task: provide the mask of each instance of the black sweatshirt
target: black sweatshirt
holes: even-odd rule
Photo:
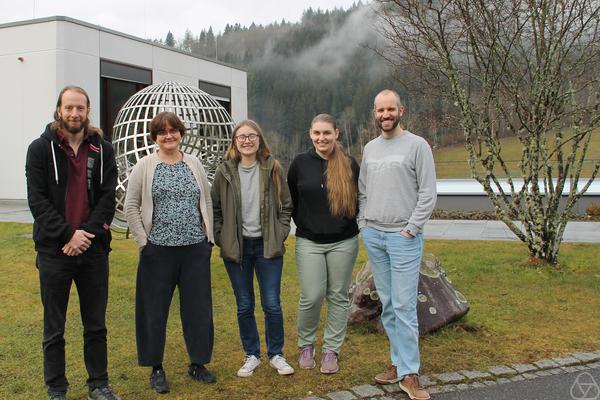
[[[30,209],[34,218],[33,235],[36,251],[52,255],[60,253],[60,249],[70,240],[75,231],[65,220],[65,204],[68,175],[68,156],[61,147],[56,132],[49,124],[43,134],[29,145],[26,160],[26,170],[28,201]],[[90,212],[88,218],[79,228],[96,235],[91,244],[97,244],[102,251],[109,252],[111,238],[110,227],[115,211],[115,190],[117,182],[117,169],[112,145],[97,134],[91,134],[87,137],[89,141],[88,162],[88,175],[87,184],[89,208]]]
[[[292,216],[297,227],[296,236],[305,238],[318,243],[331,243],[351,238],[359,233],[355,217],[332,217],[330,209],[326,181],[327,161],[320,157],[312,147],[309,151],[297,155],[289,167],[287,180],[294,206]],[[358,186],[359,166],[355,159],[351,157],[351,162],[354,182]]]

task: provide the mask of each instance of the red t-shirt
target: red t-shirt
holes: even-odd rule
[[[65,217],[68,224],[74,229],[80,229],[81,224],[88,220],[90,210],[89,209],[87,185],[87,165],[89,146],[89,141],[86,133],[76,155],[63,134],[59,131],[58,136],[60,143],[60,147],[66,152],[68,159],[68,172],[67,189],[65,205]]]

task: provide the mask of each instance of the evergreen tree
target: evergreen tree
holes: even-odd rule
[[[180,47],[183,50],[191,53],[193,48],[195,47],[194,41],[195,42],[196,42],[195,38],[194,38],[192,33],[188,28],[185,32],[183,40]]]
[[[213,58],[217,58],[216,51],[216,39],[211,26],[209,29],[206,35],[206,39],[205,56],[208,57]]]
[[[165,45],[170,47],[174,47],[175,45],[175,40],[173,35],[171,31],[168,31],[168,32],[165,39]]]

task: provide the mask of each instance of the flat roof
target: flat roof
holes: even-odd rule
[[[12,27],[51,22],[67,22],[119,36],[132,40],[140,42],[167,50],[172,51],[202,60],[218,64],[231,68],[247,72],[245,68],[232,64],[209,58],[197,55],[146,39],[141,38],[97,25],[65,16],[52,16],[41,18],[18,21],[8,23],[0,24],[0,29]]]
[[[437,191],[438,195],[480,195],[485,194],[483,187],[476,179],[437,179]],[[590,185],[584,196],[589,195],[597,196],[600,195],[600,181],[595,179]],[[501,186],[506,194],[511,194],[510,187],[506,179],[499,179]],[[513,179],[513,183],[516,191],[520,191],[523,185],[523,179]],[[578,184],[578,188],[582,188],[587,182],[589,178],[580,178]],[[570,188],[570,182],[564,186],[563,195],[568,195]],[[543,192],[543,183],[540,179],[540,188]],[[500,193],[493,185],[495,193]],[[553,183],[557,183],[555,179]]]

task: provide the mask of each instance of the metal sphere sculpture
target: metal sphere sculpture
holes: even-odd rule
[[[174,82],[166,82],[146,87],[130,97],[117,114],[113,130],[113,142],[118,170],[118,183],[116,193],[117,212],[116,218],[124,222],[124,202],[129,175],[134,165],[143,157],[153,152],[157,145],[151,141],[149,128],[150,122],[157,113],[164,111],[173,112],[179,116],[188,129],[181,142],[181,150],[186,153],[198,157],[205,168],[211,183],[217,168],[231,139],[233,120],[227,111],[212,97],[200,89]]]

